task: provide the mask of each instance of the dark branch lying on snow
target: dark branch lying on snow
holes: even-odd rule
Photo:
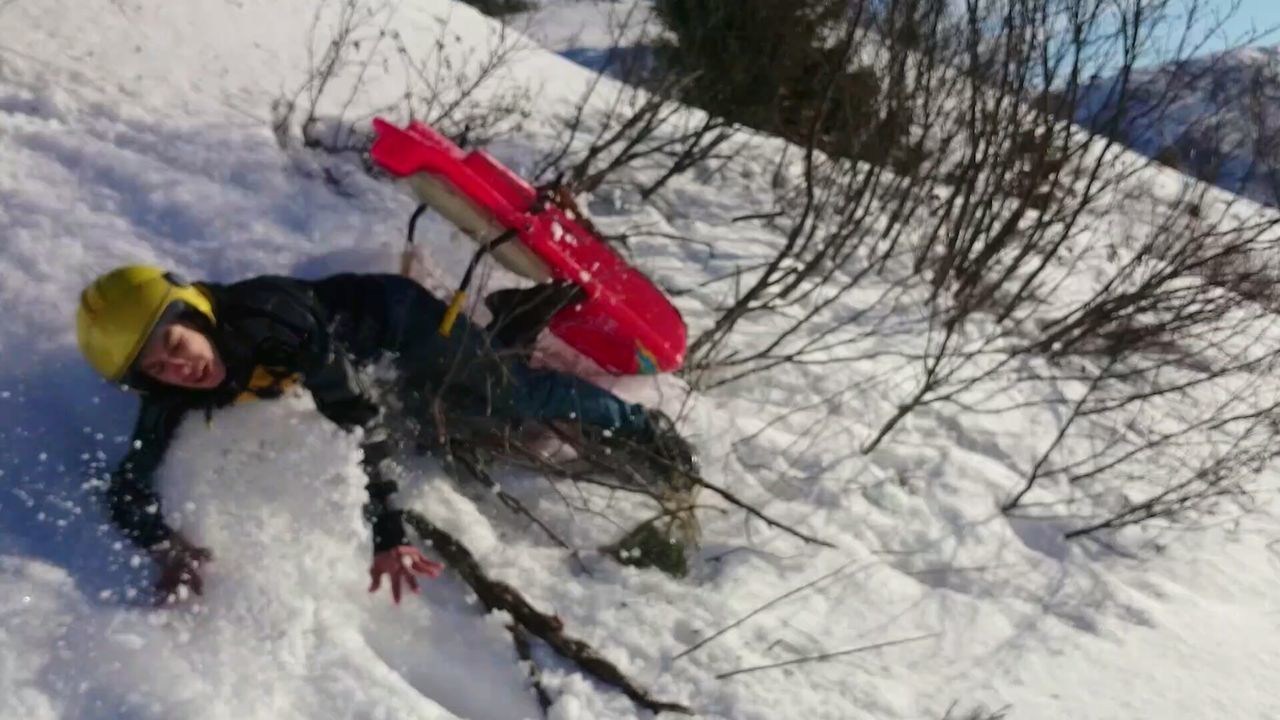
[[[575,663],[583,670],[600,681],[617,688],[639,706],[656,713],[664,711],[693,714],[691,709],[681,704],[659,701],[640,688],[586,642],[566,635],[561,621],[558,617],[540,612],[530,604],[518,590],[506,583],[492,579],[482,569],[472,553],[451,535],[438,528],[417,511],[405,511],[405,522],[443,558],[475,592],[488,610],[504,610],[512,616],[514,623],[512,630],[519,646],[521,635],[525,631],[541,639],[563,657]]]

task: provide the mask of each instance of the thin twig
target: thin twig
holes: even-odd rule
[[[927,634],[882,642],[814,656],[809,656],[771,664],[742,668],[725,673],[718,674],[715,679],[723,679],[737,675],[757,671],[804,663],[821,661],[837,657],[900,645],[937,637],[940,633],[935,632]]]
[[[730,222],[734,223],[755,220],[763,220],[774,219],[785,216],[785,211],[775,211],[749,214],[738,216],[731,218]]]
[[[531,686],[539,703],[544,719],[553,703],[551,698],[542,682],[541,670],[534,659],[528,631],[516,624],[512,624],[507,627],[512,636],[517,655],[520,659],[528,664],[528,674]]]
[[[729,502],[745,510],[750,514],[762,520],[771,526],[781,530],[807,542],[829,548],[838,547],[832,543],[804,533],[770,517],[723,488],[711,483],[700,477],[689,477],[694,483],[716,493]]]
[[[520,500],[504,490],[480,464],[477,458],[472,456],[473,450],[462,452],[454,452],[452,458],[470,474],[488,487],[509,510],[530,520],[548,537],[561,548],[567,550],[581,571],[590,577],[591,572],[582,559],[577,549],[568,544],[545,522],[523,504]]]
[[[786,599],[813,587],[830,578],[840,573],[850,566],[856,560],[850,560],[831,571],[817,578],[776,597],[761,605],[739,619],[719,630],[674,656],[673,661],[681,658],[694,652],[768,608]]]

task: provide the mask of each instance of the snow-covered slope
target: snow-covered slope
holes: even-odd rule
[[[598,2],[594,0],[543,0],[528,11],[504,18],[504,22],[520,30],[542,46],[587,67],[598,69],[608,64],[606,72],[615,71],[620,67],[632,67],[648,49],[646,39],[662,31],[646,0],[625,0],[609,2]],[[628,52],[633,57],[623,57]]]
[[[103,522],[91,477],[119,457],[132,420],[133,400],[96,380],[75,352],[71,319],[79,289],[95,274],[123,262],[155,262],[213,280],[263,273],[393,269],[411,201],[397,188],[351,171],[335,184],[320,159],[280,150],[270,126],[272,102],[297,90],[309,68],[315,0],[16,0],[0,9],[0,420],[0,718],[522,718],[539,714],[500,617],[484,617],[461,582],[447,575],[400,607],[365,593],[367,552],[356,441],[323,422],[306,396],[238,407],[184,427],[160,476],[168,507],[185,531],[216,552],[202,603],[156,612],[139,602],[146,569]],[[404,499],[462,538],[494,575],[513,582],[661,697],[688,703],[710,718],[935,718],[982,703],[1017,718],[1268,718],[1280,715],[1271,684],[1280,667],[1272,514],[1262,511],[1236,524],[1163,540],[1170,552],[1135,559],[1061,541],[1053,523],[1012,522],[996,510],[1054,426],[1046,408],[997,417],[925,413],[913,418],[883,451],[863,457],[849,432],[866,429],[865,410],[887,402],[868,391],[820,414],[803,410],[827,390],[859,379],[826,376],[820,367],[788,371],[714,398],[695,398],[689,429],[706,458],[707,475],[774,515],[835,543],[834,551],[809,547],[730,510],[704,514],[704,545],[687,580],[619,566],[591,551],[618,532],[592,513],[610,500],[587,492],[571,505],[539,479],[513,473],[502,482],[582,550],[591,574],[577,572],[565,553],[424,458],[408,464]],[[762,142],[739,158],[741,174],[679,180],[677,205],[597,204],[613,212],[603,223],[675,225],[720,244],[778,241],[728,221],[763,202],[777,144]],[[397,5],[392,25],[412,44],[429,46],[445,26],[462,46],[486,42],[495,25],[463,4],[417,0]],[[629,700],[542,655],[557,719],[635,717]],[[532,47],[510,69],[510,81],[534,88],[544,115],[563,109],[590,80],[586,70]],[[665,282],[689,288],[717,271],[699,249],[649,240],[635,254]],[[419,232],[440,276],[457,277],[467,250],[438,220]],[[915,642],[808,664],[717,678],[736,669],[917,636]],[[830,573],[831,577],[759,614],[686,657],[678,653],[785,592]],[[502,150],[516,164],[547,132],[535,122]],[[687,295],[680,306],[694,326],[707,323],[708,308]],[[391,72],[371,76],[372,96],[399,89]],[[636,384],[622,389],[658,402],[654,389]],[[1157,172],[1141,182],[1176,182]]]
[[[1134,73],[1126,112],[1119,122],[1116,138],[1141,153],[1226,189],[1270,206],[1280,205],[1280,46],[1239,48],[1174,65],[1145,69]],[[1091,85],[1079,119],[1101,131],[1110,132],[1116,111],[1113,86],[1118,81],[1113,77]]]

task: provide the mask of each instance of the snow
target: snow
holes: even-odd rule
[[[539,715],[500,615],[485,616],[463,583],[448,572],[398,607],[367,592],[368,537],[362,522],[358,441],[325,422],[305,395],[240,406],[185,423],[159,476],[169,518],[214,552],[203,597],[164,611],[145,606],[146,564],[104,523],[93,480],[124,452],[136,401],[97,380],[77,355],[71,321],[79,289],[96,274],[125,262],[155,262],[194,277],[225,280],[254,274],[394,270],[411,202],[402,190],[338,162],[279,147],[270,127],[271,103],[304,81],[315,1],[16,0],[1,9],[0,62],[0,358],[0,718],[525,718]],[[699,446],[708,476],[775,516],[836,544],[831,550],[808,546],[728,508],[702,515],[704,543],[686,580],[618,565],[596,550],[619,533],[597,513],[643,518],[644,508],[589,490],[567,502],[541,478],[510,470],[501,483],[580,550],[588,575],[547,539],[494,503],[485,489],[457,485],[429,458],[402,459],[402,499],[463,540],[492,575],[510,581],[661,698],[689,703],[707,718],[942,718],[948,708],[1006,707],[1013,718],[1274,718],[1280,707],[1271,688],[1280,666],[1280,609],[1273,589],[1280,524],[1265,492],[1256,511],[1210,527],[1156,534],[1134,558],[1095,544],[1062,542],[1063,519],[1008,519],[997,510],[1057,427],[1053,407],[970,415],[945,405],[914,415],[874,454],[855,450],[892,404],[891,386],[907,381],[891,356],[836,375],[819,366],[789,369],[711,396],[691,396],[686,429]],[[757,138],[741,152],[741,174],[679,179],[669,200],[646,205],[603,191],[587,202],[603,227],[652,226],[710,240],[715,248],[648,239],[633,246],[637,261],[670,287],[693,288],[779,238],[766,226],[733,224],[727,218],[764,209],[778,142]],[[555,719],[645,717],[625,698],[540,650]],[[446,25],[462,45],[485,43],[495,25],[463,4],[417,0],[394,7],[394,27],[425,48]],[[510,72],[553,115],[591,80],[585,69],[531,45]],[[417,233],[430,287],[444,291],[461,272],[471,247],[437,219]],[[629,378],[610,382],[626,396],[673,408],[686,402],[679,381]],[[828,660],[716,679],[733,670],[917,636],[926,639]],[[499,149],[516,165],[549,134],[535,124]],[[691,291],[678,299],[692,326],[704,328],[717,297]],[[763,610],[685,657],[682,651],[782,595],[834,571],[829,578]],[[1177,175],[1155,172],[1135,179],[1164,202],[1176,202]],[[1098,225],[1152,233],[1141,212],[1115,212]],[[1009,403],[1074,392],[1027,382]],[[598,29],[598,16],[565,2],[553,27],[576,17]],[[371,78],[368,103],[399,88],[390,73]],[[910,296],[897,316],[863,321],[910,328]],[[1099,280],[1086,268],[1062,290],[1066,297]],[[920,339],[888,333],[882,349],[904,349]],[[812,409],[837,390],[843,402]],[[1259,479],[1273,489],[1274,468]]]
[[[661,31],[651,16],[650,4],[644,0],[615,0],[608,2],[593,0],[541,0],[533,10],[503,19],[512,27],[518,29],[542,46],[589,68],[600,69],[611,59],[615,64],[623,60],[619,53],[645,53],[648,40]]]

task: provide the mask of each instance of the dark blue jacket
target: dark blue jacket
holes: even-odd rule
[[[209,332],[229,372],[226,381],[213,391],[194,391],[160,385],[144,386],[142,405],[130,449],[109,479],[106,496],[110,517],[125,536],[143,548],[165,541],[172,532],[163,519],[162,504],[152,480],[179,422],[192,411],[205,412],[251,397],[270,399],[298,382],[311,392],[320,412],[345,429],[365,428],[364,467],[369,477],[366,516],[372,524],[375,553],[406,543],[400,514],[391,501],[397,485],[383,478],[377,467],[397,445],[381,408],[356,368],[390,354],[400,371],[394,388],[399,407],[413,416],[419,428],[432,425],[433,408],[444,407],[452,414],[515,424],[523,420],[579,419],[588,424],[625,433],[646,431],[648,422],[642,409],[576,377],[530,368],[521,356],[496,346],[487,333],[461,316],[447,338],[436,332],[447,306],[411,280],[399,276],[347,274],[312,282],[267,275],[228,285],[204,284],[199,286],[211,299],[217,323]]]

